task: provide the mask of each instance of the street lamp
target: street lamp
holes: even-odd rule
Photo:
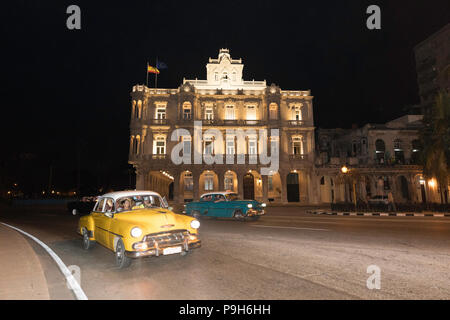
[[[354,204],[355,208],[355,212],[357,208],[356,193],[356,185],[352,178],[353,197]],[[344,181],[346,182],[346,178],[345,177],[347,177],[350,171],[350,169],[345,165],[341,167],[341,171],[344,176]],[[345,187],[346,191],[347,189],[347,185],[346,183]]]

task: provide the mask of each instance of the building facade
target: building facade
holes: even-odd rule
[[[233,190],[246,199],[277,202],[317,203],[318,199],[314,174],[315,154],[315,142],[313,116],[313,97],[309,90],[283,90],[275,84],[267,85],[265,81],[244,81],[242,60],[232,58],[228,49],[221,49],[217,58],[210,58],[206,66],[206,80],[186,80],[176,89],[149,88],[144,85],[134,85],[131,94],[131,112],[129,161],[136,169],[136,188],[156,191],[179,203],[198,199],[202,193],[223,190]],[[270,167],[267,163],[263,164],[258,156],[263,153],[264,145],[268,146],[267,155],[275,156],[273,146],[277,144],[279,152],[279,166],[268,174],[261,174],[263,168]],[[196,163],[196,156],[211,156],[224,155],[224,163]],[[183,163],[177,165],[173,160],[174,154],[183,156]],[[235,136],[240,129],[246,133],[244,140]],[[201,139],[196,139],[195,132],[200,125]],[[219,140],[212,131],[221,133],[224,138]]]
[[[418,164],[421,150],[419,139],[419,131],[422,126],[423,115],[407,115],[383,124],[367,124],[361,128],[349,129],[317,129],[317,158],[316,174],[321,203],[353,202],[355,194],[358,201],[365,201],[370,197],[392,193],[396,202],[401,203],[413,203],[440,202],[440,195],[435,179],[425,180],[422,173],[422,167]],[[344,165],[350,169],[351,175],[347,176],[340,170]]]
[[[435,97],[439,90],[441,90],[449,92],[450,88],[450,23],[420,43],[414,48],[416,63],[417,80],[418,82],[422,113],[425,114],[429,112],[434,101]]]

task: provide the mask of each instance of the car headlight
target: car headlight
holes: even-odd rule
[[[200,226],[200,222],[197,220],[192,220],[190,224],[190,226],[194,229],[198,229]]]
[[[132,228],[130,233],[132,237],[138,238],[142,235],[142,231],[139,227],[136,227]]]
[[[262,207],[266,207],[266,203],[262,203],[261,206]]]
[[[251,204],[247,204],[248,209],[249,208],[252,208],[254,206]]]

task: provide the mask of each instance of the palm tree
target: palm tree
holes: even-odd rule
[[[445,92],[442,91],[436,96],[436,100],[430,115],[425,117],[424,121],[425,125],[421,133],[421,138],[424,148],[422,156],[422,162],[425,176],[429,178],[436,178],[440,188],[441,203],[444,203],[443,194],[443,190],[448,188],[448,183],[450,171],[449,164],[450,166],[450,96]]]

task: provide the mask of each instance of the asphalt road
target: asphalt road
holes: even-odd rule
[[[185,256],[175,255],[134,260],[129,268],[121,271],[115,267],[113,253],[97,244],[89,252],[81,249],[81,240],[75,232],[78,217],[51,208],[2,210],[0,214],[0,221],[13,225],[35,236],[52,248],[67,266],[78,265],[81,271],[81,286],[89,299],[340,299],[450,299],[450,218],[423,217],[374,217],[318,216],[305,213],[305,208],[268,208],[268,214],[257,222],[239,222],[228,220],[202,219],[201,229],[202,247]],[[28,241],[37,254],[44,269],[51,299],[74,299],[73,293],[66,287],[64,278],[49,255],[33,241]],[[369,265],[377,265],[381,271],[381,288],[369,290],[365,284],[370,274],[366,272]]]

